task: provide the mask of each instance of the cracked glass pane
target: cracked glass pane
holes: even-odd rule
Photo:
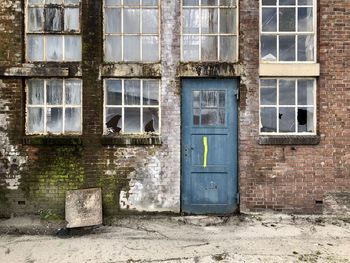
[[[62,108],[47,108],[46,116],[47,120],[47,132],[50,133],[62,133],[63,129],[63,115],[62,117],[63,112]]]
[[[42,8],[28,8],[28,32],[42,32],[44,29],[44,9]]]
[[[63,82],[62,80],[58,80],[52,79],[54,80],[48,80],[46,81],[47,103],[49,105],[62,105],[63,103],[62,98],[63,100]]]
[[[107,134],[114,133],[119,133],[122,129],[122,109],[120,108],[106,108],[106,122]]]
[[[81,81],[79,80],[66,80],[65,83],[65,104],[70,105],[81,105]]]
[[[295,118],[295,108],[280,107],[279,110],[279,132],[294,132],[296,131]]]
[[[62,61],[63,59],[63,36],[46,36],[46,60],[49,61]]]
[[[67,31],[79,31],[80,27],[80,19],[79,8],[65,8],[64,11],[64,30]]]
[[[142,37],[143,55],[143,61],[153,62],[159,60],[159,48],[158,37],[156,36],[148,36],[146,37]]]
[[[67,61],[81,61],[81,36],[70,36],[66,35],[65,37],[64,35],[65,49],[65,56],[64,60]]]
[[[65,111],[65,132],[80,132],[81,130],[81,109],[79,108],[66,108]]]
[[[140,86],[140,81],[138,80],[125,80],[124,83],[124,94],[125,92],[124,99],[124,104],[127,105],[140,105],[140,91],[141,93]]]
[[[125,111],[124,126],[124,132],[129,133],[139,133],[141,132],[140,125],[140,108],[125,108],[124,113]]]
[[[44,37],[42,36],[28,35],[30,36],[27,36],[28,43],[27,44],[27,56],[29,61],[44,61]]]
[[[143,111],[143,131],[146,132],[159,132],[159,109],[157,108],[144,108]]]
[[[62,12],[61,8],[45,8],[45,31],[52,32],[57,32],[62,31]]]
[[[298,124],[298,132],[314,132],[314,108],[310,107],[306,108],[307,107],[303,108],[298,108],[297,118]]]
[[[143,83],[143,104],[146,105],[159,105],[159,81],[155,80],[144,80]]]
[[[43,133],[44,131],[44,110],[43,108],[31,107],[28,109],[27,115],[28,113],[28,119],[27,132],[30,133]]]
[[[106,47],[105,60],[108,61],[118,61],[122,60],[122,40],[121,36],[106,36],[106,40],[105,43]]]
[[[276,132],[277,130],[276,107],[261,107],[260,113],[261,125],[261,129],[260,127],[261,132]]]
[[[34,79],[30,79],[32,80],[28,80],[28,101],[29,105],[42,105],[45,103],[44,98],[44,80]]]

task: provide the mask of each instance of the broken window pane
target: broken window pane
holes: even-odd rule
[[[107,104],[110,105],[122,105],[122,81],[120,80],[106,80],[107,94]]]
[[[62,61],[63,59],[63,51],[62,53],[63,45],[63,36],[46,36],[46,60],[49,61]]]
[[[261,126],[260,131],[263,132],[276,132],[277,130],[277,129],[276,108],[272,107],[262,107],[260,111]]]
[[[209,8],[211,9],[200,9],[202,10],[201,23],[201,27],[202,33],[206,34],[207,33],[211,34],[212,33],[217,33],[218,31],[218,14],[217,9]]]
[[[146,61],[153,62],[159,60],[159,48],[158,37],[154,36],[148,36],[142,38],[143,54],[143,60]]]
[[[276,32],[277,30],[277,8],[263,8],[262,11],[262,31],[265,32]]]
[[[52,105],[62,105],[63,91],[63,81],[61,80],[57,80],[53,79],[55,80],[47,80],[46,83],[47,100],[47,104]]]
[[[295,37],[294,35],[292,36],[279,36],[279,51],[280,55],[279,60],[282,61],[295,61],[296,56],[295,51]]]
[[[81,103],[81,81],[79,80],[66,80],[65,83],[65,104],[70,105],[80,105]]]
[[[125,80],[124,83],[124,91],[125,93],[124,98],[125,102],[124,100],[125,105],[140,105],[140,91],[141,93],[140,86],[140,81],[138,80]]]
[[[30,79],[32,80],[28,80],[28,100],[29,105],[41,105],[45,103],[44,96],[44,80],[34,79]]]
[[[298,105],[314,105],[314,80],[304,80],[300,79],[302,80],[298,80]]]
[[[159,105],[159,82],[156,80],[144,80],[143,83],[143,104],[146,105]]]
[[[79,108],[66,108],[65,111],[65,132],[80,132],[81,130],[81,109]]]
[[[140,33],[140,10],[138,9],[124,9],[123,15],[124,15],[123,19],[124,27],[124,33]]]
[[[236,37],[232,36],[221,36],[220,39],[220,59],[221,61],[230,62],[236,61],[236,54],[237,50],[236,45]]]
[[[43,108],[35,107],[29,107],[27,112],[28,116],[27,132],[30,134],[35,133],[43,133],[44,131],[44,110]]]
[[[66,35],[65,37],[64,35],[65,47],[65,61],[80,61],[81,59],[81,36],[70,36]]]
[[[186,61],[195,61],[199,60],[199,37],[197,36],[183,36],[183,59]]]
[[[146,132],[159,132],[159,112],[158,114],[159,109],[157,108],[144,108],[143,111],[143,131]]]
[[[47,108],[46,116],[47,120],[47,132],[52,133],[62,133],[63,129],[63,118],[62,114],[63,114],[62,108]]]
[[[42,8],[28,8],[28,22],[27,24],[29,33],[30,32],[40,32],[44,30],[44,13],[43,15],[44,9]]]
[[[140,125],[140,108],[125,108],[124,128],[124,132],[129,133],[137,133],[141,132]]]
[[[44,61],[44,36],[28,35],[27,40],[28,40],[27,45],[27,56],[29,61]]]
[[[263,61],[276,61],[277,59],[277,36],[271,36],[267,35],[269,36],[261,36],[261,57]]]
[[[279,83],[279,104],[282,105],[295,105],[295,80],[280,80]]]
[[[232,34],[236,33],[236,10],[234,9],[220,9],[220,33],[223,33]]]
[[[199,33],[199,10],[197,9],[184,9],[183,12],[183,32],[186,33]]]
[[[140,59],[140,37],[138,36],[125,36],[124,39],[124,60],[127,61],[139,61]]]
[[[294,132],[296,131],[295,122],[295,108],[280,107],[279,110],[279,132]]]
[[[314,108],[308,107],[310,108],[298,108],[298,113],[297,117],[298,125],[298,132],[314,132]]]
[[[120,108],[107,108],[106,111],[106,124],[107,132],[108,134],[113,133],[119,133],[122,129],[122,109]]]
[[[67,31],[79,31],[80,27],[80,23],[79,8],[65,8],[64,11],[64,30]]]
[[[298,37],[297,35],[298,41],[298,61],[313,61],[314,59],[314,37],[310,35],[311,36],[305,35],[299,35]]]
[[[121,24],[122,26],[121,19],[121,8],[107,8],[105,12],[106,21],[105,25],[106,33],[120,33],[121,31]]]
[[[142,12],[142,32],[145,33],[158,33],[158,10],[156,9],[143,9]]]
[[[121,44],[122,39],[121,36],[106,36],[106,45],[105,60],[108,61],[118,61],[122,60],[122,42]]]
[[[202,36],[201,38],[202,42],[202,46],[201,50],[202,60],[209,61],[217,60],[217,50],[218,52],[217,45],[217,36]]]
[[[62,31],[62,12],[61,8],[45,8],[45,31],[52,32],[57,32]]]

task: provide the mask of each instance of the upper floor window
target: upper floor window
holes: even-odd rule
[[[26,111],[26,134],[43,134],[47,135],[52,134],[81,134],[82,130],[82,85],[80,79],[29,79],[27,82],[26,92],[27,96]]]
[[[27,61],[33,62],[40,61],[53,61],[57,62],[66,61],[80,61],[81,59],[80,11],[80,0],[27,0],[26,33],[26,55]]]
[[[133,62],[154,62],[159,61],[160,54],[159,35],[159,0],[104,0],[104,57],[105,61],[110,62],[128,61]]]
[[[182,61],[214,61],[235,62],[238,58],[238,29],[237,0],[182,0]]]
[[[315,16],[316,8],[315,0],[261,0],[261,48],[260,53],[262,62],[316,62],[316,14]]]

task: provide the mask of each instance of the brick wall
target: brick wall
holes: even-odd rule
[[[319,145],[289,146],[258,145],[259,113],[258,87],[259,47],[259,5],[257,0],[240,0],[240,62],[236,65],[195,63],[180,67],[180,1],[166,0],[162,2],[161,84],[162,145],[138,145],[122,146],[101,144],[103,121],[103,90],[100,72],[102,57],[102,34],[101,1],[82,0],[83,15],[83,62],[60,65],[69,68],[69,76],[81,76],[83,83],[83,134],[80,143],[69,145],[45,145],[45,140],[39,139],[39,143],[23,144],[24,126],[24,77],[0,77],[0,217],[12,214],[34,213],[63,215],[65,190],[92,187],[102,187],[104,214],[115,214],[134,211],[157,211],[180,212],[180,157],[181,135],[180,112],[181,76],[214,77],[240,77],[239,128],[239,169],[241,204],[241,211],[259,211],[269,209],[288,212],[321,212],[322,206],[315,201],[322,201],[324,195],[329,192],[349,191],[350,187],[350,136],[349,110],[350,100],[348,64],[350,54],[349,41],[350,5],[340,1],[319,1],[319,39],[318,58],[321,65],[321,75],[318,80],[317,119],[321,141]],[[0,47],[0,68],[21,66],[23,62],[23,1],[7,0],[0,3],[0,36],[2,40]],[[143,77],[132,72],[131,67],[139,67],[128,65],[126,71],[114,77]],[[50,63],[53,68],[59,65]]]

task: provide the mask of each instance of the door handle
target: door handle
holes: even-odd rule
[[[204,136],[203,139],[203,144],[204,148],[203,155],[203,167],[206,168],[207,164],[208,147],[208,141],[206,136]]]

